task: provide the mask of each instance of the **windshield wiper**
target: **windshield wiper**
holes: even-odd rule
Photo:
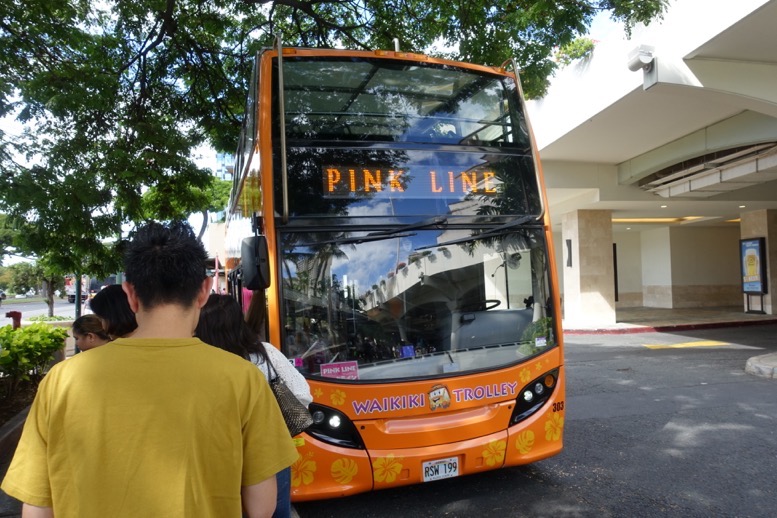
[[[407,231],[422,229],[428,227],[438,227],[447,223],[447,217],[441,216],[431,218],[401,226],[397,228],[390,230],[372,232],[360,237],[347,237],[319,242],[311,243],[306,246],[325,244],[359,244],[365,242],[382,240],[394,237],[399,238],[413,236],[417,234]]]
[[[417,233],[408,232],[403,233],[391,233],[376,235],[369,234],[358,237],[344,237],[344,238],[313,242],[309,243],[303,243],[304,246],[312,246],[330,244],[358,244],[366,242],[375,241],[392,238],[392,237],[399,238],[415,236]]]
[[[445,246],[477,240],[492,237],[494,237],[503,233],[510,228],[521,226],[532,220],[536,220],[536,216],[531,215],[527,215],[479,234],[435,244],[416,248],[416,250],[420,250]]]
[[[389,236],[404,232],[411,230],[417,230],[433,226],[438,227],[447,224],[447,217],[441,216],[438,216],[402,226],[392,230],[372,232],[366,235],[365,237],[380,236]]]

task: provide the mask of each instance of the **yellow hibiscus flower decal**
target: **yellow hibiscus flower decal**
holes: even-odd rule
[[[402,469],[401,458],[395,458],[393,454],[389,454],[386,458],[377,458],[373,464],[374,477],[376,481],[390,483],[394,482]]]
[[[527,430],[520,433],[516,438],[515,444],[516,448],[521,454],[525,454],[530,452],[533,447],[535,438],[534,436],[534,432],[530,430]]]
[[[319,399],[323,395],[323,391],[321,388],[317,388],[313,390],[313,395],[315,399]]]
[[[543,368],[542,364],[543,363],[539,362],[535,365],[535,369],[538,371],[541,371]]]
[[[292,487],[298,487],[302,484],[308,485],[313,482],[315,473],[317,468],[316,462],[312,460],[312,453],[309,453],[305,456],[299,456],[297,460],[291,465],[291,483]]]
[[[526,383],[528,383],[531,379],[531,372],[527,369],[525,368],[521,370],[520,374],[520,378],[521,382]]]
[[[336,406],[340,406],[345,402],[346,398],[346,393],[341,390],[337,389],[332,392],[330,397],[332,404]]]
[[[558,413],[554,413],[551,417],[545,424],[546,440],[551,441],[557,441],[560,439],[564,424],[564,418]]]
[[[506,444],[504,440],[498,440],[496,441],[491,441],[483,452],[483,456],[487,465],[490,466],[497,466],[502,464],[505,456]]]
[[[343,458],[335,461],[331,467],[331,475],[339,484],[349,484],[358,472],[358,465],[351,459]]]

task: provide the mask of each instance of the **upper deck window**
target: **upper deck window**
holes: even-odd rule
[[[522,147],[528,146],[528,136],[518,100],[515,82],[508,76],[480,73],[451,66],[373,59],[292,58],[283,58],[284,73],[286,128],[288,138],[321,141],[376,141]]]

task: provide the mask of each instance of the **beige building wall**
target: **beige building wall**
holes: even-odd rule
[[[740,298],[741,285],[739,281],[738,236],[739,230],[735,227],[668,227],[644,231],[641,235],[642,279],[643,305],[647,307],[670,308],[711,307],[737,305]]]
[[[738,306],[742,299],[739,254],[739,227],[674,226],[640,231],[611,233],[617,256],[617,302],[615,302],[615,270],[604,271],[603,265],[612,263],[612,259],[602,255],[613,248],[602,237],[603,233],[594,222],[604,225],[603,211],[580,211],[565,214],[562,235],[554,235],[565,321],[571,322],[575,319],[602,320],[610,317],[610,302],[607,294],[611,293],[615,308],[643,307],[676,308]],[[572,265],[568,266],[567,238],[572,244]],[[604,309],[604,316],[595,316],[590,313],[594,307]],[[611,291],[595,294],[591,292],[592,285]],[[593,270],[586,272],[580,269],[590,264]],[[612,283],[606,282],[603,275],[610,275]],[[773,227],[777,230],[777,210]],[[776,285],[770,292],[777,291]]]
[[[617,277],[617,295],[616,308],[643,307],[641,238],[639,232],[617,232],[613,234],[616,249]]]
[[[561,312],[562,320],[564,317],[564,293],[565,289],[564,284],[564,245],[561,232],[554,232],[552,236],[554,248],[554,254],[556,269],[556,277],[558,284],[559,296],[561,300]]]
[[[583,324],[590,325],[606,325],[615,323],[614,278],[612,247],[612,233],[611,210],[583,210],[567,213],[562,216],[562,261],[560,267],[564,280],[564,290],[563,301],[565,321],[570,325]]]
[[[672,308],[737,306],[741,299],[741,284],[739,274],[740,269],[738,252],[740,231],[738,227],[670,227],[670,244],[672,292]]]
[[[643,305],[647,307],[666,308],[672,308],[672,273],[670,235],[669,227],[643,231],[640,235],[641,240],[642,278]]]

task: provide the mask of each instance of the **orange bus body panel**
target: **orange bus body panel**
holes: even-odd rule
[[[563,367],[559,367],[558,380],[551,397],[540,411],[512,427],[508,426],[517,393],[525,384],[557,366],[561,361],[557,348],[524,364],[495,372],[463,376],[436,382],[408,382],[394,386],[386,384],[366,387],[357,385],[329,385],[310,380],[313,395],[320,404],[333,405],[352,419],[364,441],[367,451],[333,447],[304,434],[299,439],[300,461],[315,462],[315,470],[308,473],[307,482],[292,469],[292,500],[299,501],[336,497],[363,492],[369,486],[379,489],[423,482],[423,462],[457,456],[459,460],[459,476],[510,466],[532,463],[560,453],[563,443],[565,379]],[[451,406],[437,415],[427,407],[390,411],[387,417],[360,419],[354,408],[365,408],[365,401],[380,405],[398,391],[410,394],[442,384],[446,385],[451,398]],[[514,394],[497,396],[502,390],[503,380],[513,380],[516,390]],[[456,394],[463,400],[466,393],[482,395],[482,400],[456,401]],[[474,392],[478,387],[485,387],[482,391]]]
[[[338,409],[353,421],[367,449],[343,448],[317,439],[306,432],[295,438],[299,455],[292,467],[292,501],[320,500],[424,482],[423,463],[453,457],[458,459],[459,476],[535,462],[556,455],[562,450],[564,421],[565,373],[563,362],[563,336],[556,326],[556,347],[519,365],[490,371],[436,380],[365,384],[309,379],[315,403]],[[274,208],[272,128],[277,122],[272,120],[272,61],[278,54],[275,49],[261,55],[256,108],[258,135],[254,142],[255,164],[247,173],[241,198],[243,215],[257,213],[262,216],[270,257],[277,257],[279,252]],[[384,51],[356,51],[286,48],[283,56],[320,56],[366,58],[390,58],[452,66],[515,77],[501,68],[438,59],[418,54]],[[509,426],[516,400],[527,383],[554,369],[558,371],[556,384],[549,399],[540,410],[513,426]],[[269,323],[269,341],[277,346],[282,340],[282,305],[278,288],[282,280],[276,261],[270,261],[271,288],[266,291]],[[542,220],[547,243],[553,315],[561,314],[549,216],[546,210]],[[536,163],[544,206],[548,207],[541,165]],[[450,400],[436,399],[441,392],[441,385]],[[532,149],[536,152],[533,134]]]

